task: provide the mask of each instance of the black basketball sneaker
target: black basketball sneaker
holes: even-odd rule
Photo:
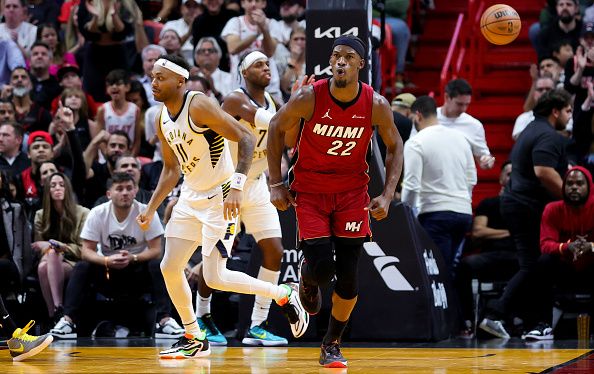
[[[347,360],[343,356],[341,352],[339,343],[335,341],[327,345],[322,344],[321,348],[321,352],[319,362],[321,365],[327,368],[347,368]]]
[[[319,312],[321,308],[322,300],[321,291],[319,286],[306,286],[302,274],[302,268],[306,258],[302,258],[300,262],[299,269],[299,297],[304,309],[311,315],[315,315]]]

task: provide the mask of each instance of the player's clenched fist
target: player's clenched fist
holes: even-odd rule
[[[148,230],[149,227],[155,212],[143,211],[136,218],[136,220],[142,230],[144,231]]]

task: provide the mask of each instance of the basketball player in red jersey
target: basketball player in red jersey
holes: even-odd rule
[[[346,35],[335,40],[330,58],[332,77],[301,88],[275,115],[270,122],[267,148],[272,202],[279,210],[285,210],[291,205],[295,207],[298,223],[300,246],[304,255],[301,265],[299,294],[304,308],[311,314],[316,314],[322,305],[320,287],[330,282],[336,274],[337,279],[332,298],[332,309],[328,330],[321,347],[320,364],[326,367],[347,367],[347,361],[340,352],[341,337],[357,300],[358,291],[357,270],[363,243],[370,237],[369,212],[377,221],[386,218],[402,168],[402,140],[396,129],[389,102],[366,84],[358,81],[359,71],[365,65],[366,45],[357,37]],[[367,191],[368,180],[366,155],[375,125],[387,148],[386,159],[386,178],[383,193],[370,201]],[[301,121],[304,121],[297,140],[297,160],[293,169],[294,177],[289,190],[282,180],[280,162],[285,139],[294,139]]]

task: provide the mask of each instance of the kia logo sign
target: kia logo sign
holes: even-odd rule
[[[324,38],[328,38],[332,39],[337,38],[342,35],[350,35],[359,36],[358,27],[353,27],[343,32],[341,27],[331,27],[322,31],[322,28],[319,27],[314,30],[314,38],[319,39]]]
[[[320,65],[316,65],[314,68],[314,75],[318,76],[322,75],[326,75],[331,76],[332,74],[331,66],[328,65],[328,66],[323,69],[322,68]]]
[[[393,256],[386,256],[386,255],[376,242],[366,242],[363,246],[368,255],[373,258],[373,264],[384,282],[389,289],[395,291],[416,291],[417,289],[412,287],[410,283],[397,268],[396,265],[400,262],[398,258]]]

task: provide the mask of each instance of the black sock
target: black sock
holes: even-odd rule
[[[7,336],[12,336],[12,334],[17,328],[16,324],[14,322],[10,316],[3,302],[3,300],[1,296],[0,297],[0,324],[4,330],[7,334]]]
[[[331,314],[327,332],[323,339],[322,343],[325,345],[335,342],[340,342],[344,331],[346,326],[347,326],[348,320],[343,322],[336,320]]]

